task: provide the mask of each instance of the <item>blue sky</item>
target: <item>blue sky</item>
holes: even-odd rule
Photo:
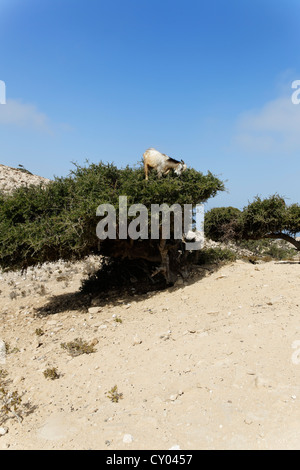
[[[184,159],[187,165],[205,173],[209,170],[225,181],[228,192],[221,194],[209,202],[208,207],[231,205],[242,208],[257,195],[264,197],[277,193],[286,197],[289,202],[300,202],[299,178],[300,172],[300,106],[292,103],[292,82],[300,79],[299,39],[300,35],[300,4],[298,0],[108,0],[0,0],[0,79],[6,83],[6,105],[0,105],[0,163],[15,167],[22,164],[32,172],[47,177],[67,175],[74,161],[83,164],[87,158],[91,162],[113,162],[120,167],[139,163],[145,150],[151,146],[175,158]]]

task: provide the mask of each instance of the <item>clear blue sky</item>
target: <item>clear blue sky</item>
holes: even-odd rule
[[[289,202],[300,202],[300,105],[291,104],[292,82],[300,79],[300,2],[295,0],[59,0],[0,0],[0,79],[6,82],[6,105],[0,105],[0,163],[15,167],[22,164],[34,173],[49,177],[67,175],[74,161],[83,164],[87,158],[90,162],[107,161],[123,166],[140,162],[144,151],[151,146],[175,158],[184,159],[187,165],[205,173],[209,170],[224,180],[229,191],[210,201],[209,207],[231,205],[241,208],[257,194],[263,197],[276,193],[287,197]]]

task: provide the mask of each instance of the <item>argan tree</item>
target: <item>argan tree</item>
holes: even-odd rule
[[[242,211],[232,207],[228,207],[214,208],[205,214],[205,236],[215,241],[227,241],[231,240],[235,241],[246,240],[275,239],[281,239],[291,243],[300,252],[300,241],[296,239],[296,235],[300,230],[300,208],[299,204],[287,205],[284,199],[277,194],[264,199],[256,197],[253,202],[248,204]]]
[[[175,238],[172,231],[168,240],[163,240],[161,234],[157,240],[145,239],[107,239],[101,242],[95,233],[99,218],[96,214],[97,207],[102,204],[111,204],[115,209],[118,222],[119,196],[127,196],[127,205],[142,204],[151,212],[151,204],[180,204],[198,204],[206,201],[224,189],[223,182],[209,172],[206,176],[192,169],[187,169],[180,177],[170,174],[160,179],[153,173],[146,182],[143,169],[128,167],[121,169],[112,164],[99,163],[86,166],[76,166],[66,178],[57,178],[43,186],[20,187],[10,195],[0,195],[0,266],[5,269],[25,269],[30,266],[50,261],[65,260],[79,260],[91,254],[102,254],[109,257],[124,259],[144,259],[160,266],[163,260],[168,260],[167,278],[171,280],[170,274],[182,252],[182,241]]]

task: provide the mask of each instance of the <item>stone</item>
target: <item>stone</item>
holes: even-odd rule
[[[93,314],[95,314],[101,312],[102,308],[101,310],[101,307],[97,306],[93,307],[91,307],[88,309],[88,313]]]
[[[168,398],[172,401],[174,401],[178,398],[178,394],[173,394]]]
[[[1,436],[5,435],[8,431],[8,429],[4,427],[0,427],[0,436]]]
[[[137,345],[142,343],[142,341],[136,334],[133,338],[133,345]]]
[[[0,366],[2,363],[2,365],[6,363],[6,346],[4,341],[2,340],[0,340]]]
[[[128,444],[133,442],[133,436],[130,434],[125,434],[123,437],[123,443]]]

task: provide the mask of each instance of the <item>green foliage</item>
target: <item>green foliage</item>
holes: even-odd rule
[[[279,246],[274,242],[270,244],[269,248],[265,250],[264,254],[265,256],[269,256],[273,259],[279,260],[283,260],[292,259],[295,255],[295,250],[296,249]]]
[[[285,228],[289,233],[294,234],[295,234],[300,231],[300,205],[298,204],[292,204],[292,205],[288,207],[286,211]]]
[[[100,219],[96,215],[96,210],[99,205],[109,203],[115,207],[118,215],[119,196],[128,196],[128,206],[134,203],[144,204],[150,212],[150,204],[195,204],[203,202],[224,189],[224,184],[209,172],[206,176],[190,168],[179,177],[170,174],[160,180],[153,174],[145,181],[143,168],[127,168],[121,169],[112,164],[99,163],[83,167],[75,165],[75,169],[66,178],[58,178],[43,187],[39,186],[20,187],[10,195],[0,194],[0,266],[5,269],[23,269],[29,266],[49,261],[81,259],[88,255],[98,252],[98,239],[96,235],[96,226]]]
[[[21,412],[21,405],[22,399],[19,395],[17,391],[13,391],[13,392],[8,389],[8,385],[11,381],[6,378],[8,374],[6,370],[0,368],[0,425],[2,425],[5,421],[11,417],[15,417],[20,423],[22,419]]]
[[[241,240],[237,242],[238,246],[244,249],[251,251],[259,260],[259,257],[271,257],[271,259],[283,260],[290,259],[295,255],[295,249],[290,247],[290,245],[284,241],[279,240],[263,239],[258,240]]]
[[[236,254],[231,250],[229,249],[224,249],[217,247],[219,248],[210,248],[201,250],[197,255],[197,264],[203,265],[205,264],[209,264],[223,262],[232,262],[236,260],[237,258]]]
[[[205,215],[205,221],[204,228],[206,237],[214,241],[219,241],[224,237],[227,227],[231,226],[235,223],[237,227],[238,222],[239,223],[241,212],[240,210],[233,207],[222,207],[218,208],[214,208],[209,211]]]
[[[51,380],[55,380],[59,378],[60,376],[58,372],[57,373],[57,368],[53,367],[52,368],[48,368],[44,371],[43,372],[44,377]]]
[[[80,338],[76,338],[76,339],[70,342],[66,343],[61,343],[61,347],[67,351],[72,357],[75,357],[82,354],[90,354],[94,352],[95,352],[94,346],[91,344],[89,344],[85,341]]]
[[[22,399],[19,395],[17,391],[9,392],[5,387],[0,385],[0,424],[7,420],[10,416],[14,417],[20,422],[22,421],[22,417],[19,410],[21,405]]]
[[[40,328],[38,328],[35,330],[35,334],[38,336],[43,336],[44,335],[44,331]]]
[[[241,211],[231,207],[215,208],[205,214],[205,233],[207,237],[217,241],[236,240],[234,241],[249,240],[257,240],[267,238],[282,239],[291,243],[300,251],[300,243],[294,238],[296,233],[300,232],[300,207],[297,203],[288,207],[283,198],[276,194],[265,199],[257,197]],[[279,248],[274,245],[266,255],[278,257],[284,256],[284,252],[280,252]]]
[[[119,394],[117,385],[116,384],[113,388],[106,393],[107,397],[114,403],[118,403],[120,399],[123,399],[123,393],[120,393]]]
[[[269,198],[263,200],[257,196],[252,203],[245,207],[242,214],[243,234],[243,238],[260,238],[266,234],[274,232],[280,232],[286,228],[285,224],[286,220],[286,205],[284,199],[277,195],[274,195]]]

